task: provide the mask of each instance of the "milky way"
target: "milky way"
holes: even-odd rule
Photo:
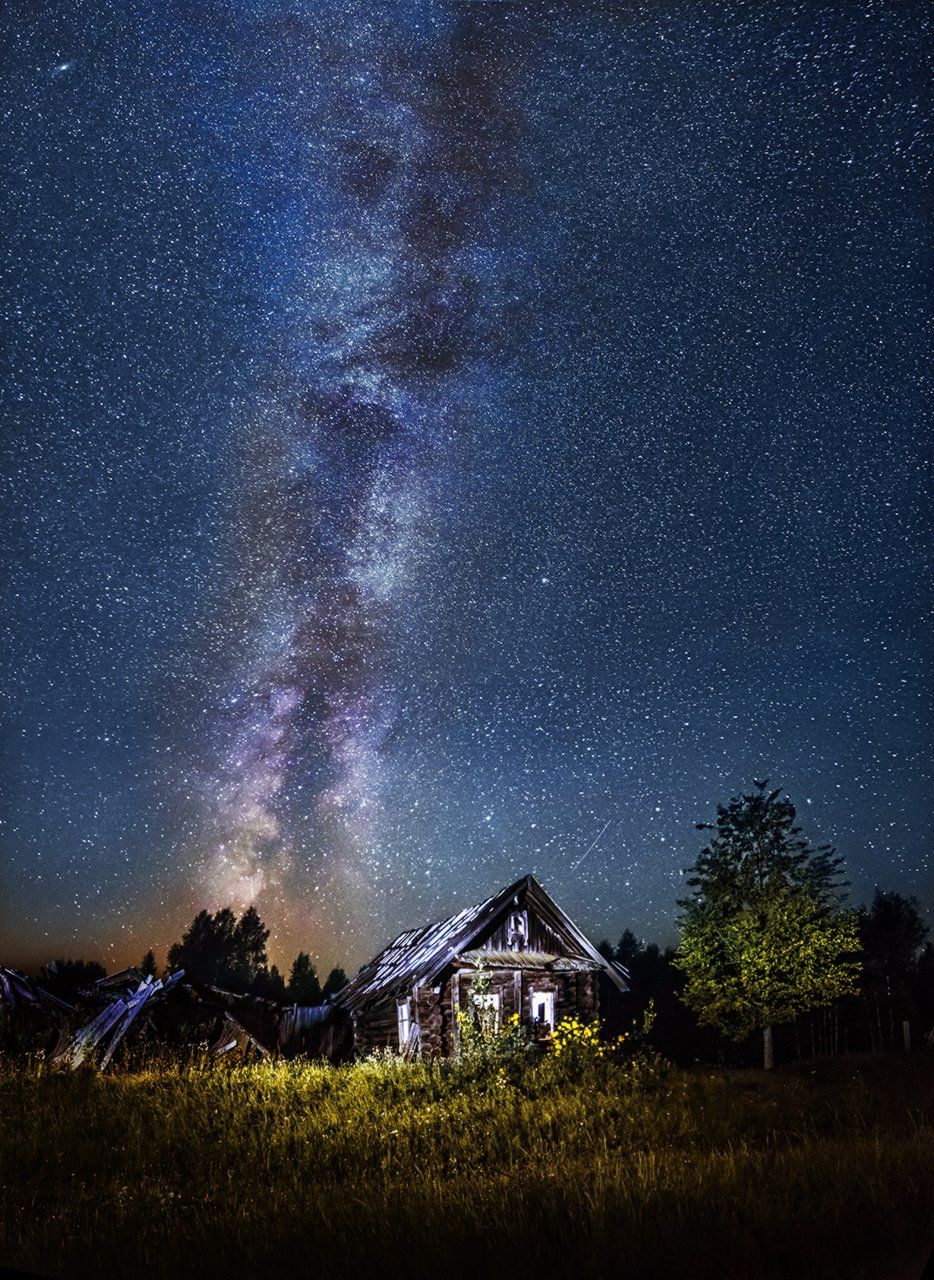
[[[198,908],[256,900],[282,966],[303,948],[321,965],[361,963],[394,932],[451,911],[533,871],[587,931],[672,940],[683,869],[697,856],[696,823],[757,776],[787,787],[810,837],[838,845],[859,903],[878,885],[934,901],[930,853],[929,540],[926,201],[931,168],[923,3],[475,3],[363,4],[267,0],[116,6],[14,0],[3,7],[4,324],[1,645],[0,960],[36,964],[63,950],[125,964],[153,946],[161,957]]]
[[[311,877],[332,925],[343,908],[349,928],[355,914],[369,914],[383,884],[398,869],[380,843],[381,757],[399,714],[387,662],[395,613],[404,606],[435,515],[431,507],[457,437],[470,432],[471,405],[464,378],[507,340],[490,275],[492,257],[484,223],[493,206],[517,186],[515,68],[505,60],[486,16],[420,17],[434,28],[430,48],[411,13],[404,24],[360,9],[328,29],[326,116],[316,175],[341,195],[341,216],[323,253],[294,268],[312,281],[300,316],[276,365],[274,386],[247,431],[258,444],[259,474],[243,476],[248,498],[241,526],[246,573],[237,590],[257,607],[256,641],[229,706],[230,738],[214,793],[219,831],[205,870],[212,898],[244,904],[273,893],[284,906],[296,872]],[[289,830],[288,801],[293,784],[313,775],[310,825],[301,841]]]

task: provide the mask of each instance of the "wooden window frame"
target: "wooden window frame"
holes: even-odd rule
[[[555,1030],[557,995],[555,989],[537,989],[533,987],[530,992],[530,1020],[534,1023],[538,1022],[535,1007],[537,1001],[545,998],[546,1003],[550,1001],[551,1020],[542,1024],[548,1026],[551,1032]]]

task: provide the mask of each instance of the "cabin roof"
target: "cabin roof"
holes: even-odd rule
[[[578,961],[591,970],[603,970],[620,990],[627,990],[626,971],[605,959],[573,923],[532,875],[527,875],[488,898],[445,919],[401,933],[337,994],[334,1002],[355,1013],[409,990],[412,986],[430,984],[456,958],[464,959],[481,954],[496,955],[502,964],[508,956],[509,968],[529,967],[516,958],[535,954],[516,952],[470,952],[470,945],[479,934],[494,927],[502,915],[514,905],[529,903],[549,925],[567,938],[576,955],[559,959]],[[535,967],[543,968],[541,952]],[[548,955],[551,962],[559,958]]]

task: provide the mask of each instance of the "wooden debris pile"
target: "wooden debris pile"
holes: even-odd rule
[[[183,979],[184,971],[179,971],[160,980],[147,975],[136,986],[134,978],[128,978],[126,973],[103,979],[95,985],[106,1002],[98,1014],[88,1023],[66,1039],[53,1055],[52,1060],[55,1065],[74,1070],[84,1062],[88,1053],[100,1052],[99,1069],[106,1069],[121,1041],[144,1012],[150,1012],[154,1003],[163,999]]]
[[[51,1063],[67,1071],[92,1064],[105,1071],[122,1044],[141,1035],[172,1045],[202,1043],[219,1056],[246,1061],[269,1055],[289,1057],[304,1055],[334,1062],[348,1061],[353,1051],[353,1027],[350,1015],[339,1006],[284,1006],[259,996],[239,994],[185,980],[184,970],[159,979],[132,967],[102,978],[77,993],[75,1005],[60,999],[18,971],[0,966],[0,1011],[24,1010],[54,1014],[57,1042],[50,1053]]]
[[[0,1011],[10,1012],[23,1010],[48,1013],[67,1014],[73,1011],[74,1006],[54,995],[19,971],[0,965]]]

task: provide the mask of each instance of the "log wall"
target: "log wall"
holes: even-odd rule
[[[554,991],[556,1021],[575,1014],[589,1021],[600,1014],[598,974],[590,972],[561,972],[498,969],[491,972],[490,992],[500,994],[500,1020],[505,1021],[516,1011],[525,1025],[532,1019],[531,1003],[533,992]],[[412,989],[412,1011],[419,1027],[418,1050],[420,1056],[430,1058],[452,1055],[457,1049],[457,1008],[468,1009],[471,985],[477,979],[474,971],[456,969],[446,974],[438,987]],[[358,1057],[381,1048],[399,1049],[397,1001],[393,999],[368,1010],[356,1019],[354,1043],[355,1053]]]

